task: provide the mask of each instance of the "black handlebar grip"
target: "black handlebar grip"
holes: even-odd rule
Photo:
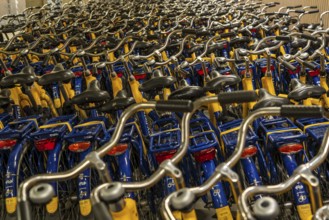
[[[277,5],[275,4],[269,4],[265,5],[268,6],[270,8],[275,7]]]
[[[289,42],[291,41],[291,37],[290,36],[286,36],[280,35],[278,36],[276,36],[276,40],[282,41]]]
[[[185,34],[196,34],[196,30],[194,29],[182,29],[182,33]]]
[[[100,203],[96,203],[94,204],[93,205],[93,212],[96,220],[104,220],[104,219],[108,220],[112,220],[112,218],[110,214],[109,213],[108,208],[104,205],[106,204]]]
[[[302,118],[319,118],[323,117],[323,108],[316,106],[303,106],[287,105],[283,105],[281,108],[281,116],[285,117]]]
[[[267,16],[271,16],[276,14],[273,12],[268,12],[264,14]]]
[[[288,6],[287,9],[291,9],[298,8],[302,7],[302,5],[297,5],[295,6]]]
[[[315,41],[318,39],[314,36],[309,34],[301,34],[301,38],[303,38],[309,40]]]
[[[296,13],[305,13],[305,10],[300,9],[298,10],[293,11]]]
[[[161,100],[156,102],[156,106],[155,109],[159,111],[163,111],[178,112],[192,112],[193,110],[193,102],[189,100],[171,100],[165,101]]]
[[[207,36],[211,35],[211,32],[209,31],[205,31],[197,30],[196,32],[196,36]]]
[[[296,67],[294,66],[289,62],[282,60],[281,63],[282,61],[282,65],[283,65],[288,69],[292,71],[295,71],[296,69]]]
[[[303,64],[304,66],[310,68],[312,70],[316,70],[317,68],[318,67],[314,64],[310,62],[306,61],[304,61]]]
[[[317,6],[310,6],[311,9],[317,9]]]
[[[220,104],[238,103],[251,102],[256,101],[258,98],[257,93],[254,91],[236,91],[232,92],[222,93],[218,94],[218,100]]]
[[[273,4],[278,5],[280,5],[280,2],[273,2]]]
[[[307,14],[312,14],[320,12],[319,11],[319,9],[315,9],[317,10],[313,10],[307,11]]]
[[[277,13],[277,15],[284,16],[288,16],[289,14],[290,13],[279,12],[281,13]]]
[[[233,32],[229,32],[227,33],[223,33],[219,35],[223,38],[229,37],[233,37],[237,36],[237,33]]]

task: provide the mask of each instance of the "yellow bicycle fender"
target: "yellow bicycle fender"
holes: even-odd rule
[[[111,212],[111,213],[113,220],[137,220],[139,219],[137,209],[136,201],[132,199],[128,198],[126,198],[125,201],[125,205],[124,209],[118,212]]]
[[[273,83],[273,81],[272,77],[266,77],[268,76],[264,77],[266,76],[262,77],[262,79],[261,79],[263,87],[272,95],[276,95]]]
[[[304,75],[305,76],[300,76],[299,78],[301,83],[305,84],[306,82],[306,76]]]
[[[111,62],[115,60],[116,59],[113,52],[110,52],[108,55],[109,61]]]
[[[217,219],[220,220],[224,219],[227,220],[233,220],[233,217],[229,206],[224,206],[226,207],[217,208],[216,211]]]
[[[172,213],[175,219],[178,220],[183,220],[182,213],[179,211],[173,211]]]
[[[326,77],[324,76],[320,76],[320,83],[321,87],[323,87],[327,92],[329,89],[326,81]]]
[[[36,88],[37,87],[32,86],[31,88],[31,92],[33,97],[35,101],[37,106],[41,106],[41,102],[40,97]]]
[[[187,213],[182,213],[183,220],[197,220],[197,216],[195,210],[193,210]]]
[[[42,106],[45,107],[49,107],[51,111],[53,116],[56,117],[58,117],[59,116],[57,111],[51,98],[45,93],[43,94],[42,95],[42,100],[46,102],[46,106]]]
[[[297,207],[297,211],[299,216],[301,220],[309,220],[312,216],[311,205],[309,204],[306,204],[302,205],[298,205]]]
[[[170,89],[168,88],[164,88],[163,91],[164,100],[168,100],[168,98],[171,93]]]
[[[87,200],[80,200],[79,202],[80,212],[82,216],[87,216],[91,213],[92,209],[92,207],[90,199],[85,199]]]
[[[59,202],[58,197],[53,197],[51,201],[46,205],[46,209],[48,213],[52,214],[55,213],[58,209],[58,204]]]
[[[5,204],[7,213],[11,214],[15,212],[17,207],[17,197],[13,197],[11,198],[6,198],[5,200]]]
[[[20,104],[19,95],[18,91],[17,91],[16,87],[12,88],[11,87],[10,92],[11,92],[10,97],[14,102],[15,105],[19,105]]]
[[[87,87],[89,85],[90,83],[91,82],[96,80],[96,78],[94,76],[90,75],[85,77]]]
[[[209,110],[210,119],[213,124],[217,124],[216,117],[215,119],[214,113],[217,112],[221,112],[222,110],[222,108],[218,102],[214,103],[212,103],[208,104],[208,112]],[[212,97],[210,96],[215,96],[215,94],[208,92],[207,91],[207,96]]]
[[[312,106],[312,103],[311,98],[309,98],[304,100],[303,101],[303,105],[308,106]]]
[[[168,59],[168,57],[165,51],[162,51],[161,53],[163,61],[167,61]]]
[[[122,81],[121,78],[116,75],[117,76],[113,77],[111,75],[112,90],[114,98],[115,96],[116,98],[117,93],[123,89],[122,85]]]

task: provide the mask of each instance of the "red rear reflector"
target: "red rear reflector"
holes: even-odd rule
[[[39,152],[40,151],[53,150],[55,146],[56,138],[50,138],[46,139],[40,140],[35,140],[34,142],[35,146]]]
[[[110,150],[109,150],[107,154],[112,156],[121,154],[122,153],[128,148],[128,144],[119,144],[115,146]]]
[[[284,154],[290,154],[297,153],[303,149],[303,145],[299,143],[293,143],[291,144],[283,145],[279,147],[278,151]]]
[[[174,154],[175,154],[177,150],[170,150],[172,151],[160,152],[155,154],[156,159],[159,164],[163,162],[163,161],[167,159],[171,159]]]
[[[135,79],[137,80],[141,80],[146,78],[146,74],[145,73],[143,74],[134,74]]]
[[[318,76],[320,74],[320,70],[318,68],[317,70],[313,70],[308,72],[309,76],[314,77],[314,76]]]
[[[71,144],[70,144],[68,148],[70,151],[75,152],[82,152],[86,150],[90,147],[91,143],[89,142],[79,142]]]
[[[118,75],[117,76],[120,78],[122,78],[123,74],[124,73],[120,72],[116,74]]]
[[[241,157],[242,158],[247,158],[253,156],[257,153],[257,147],[255,146],[249,145],[251,146],[249,146],[243,150]]]
[[[17,141],[13,139],[14,140],[8,139],[6,140],[0,140],[0,149],[9,149],[13,147],[13,145],[14,147]]]
[[[196,161],[200,163],[211,160],[215,158],[216,151],[215,148],[208,148],[210,149],[205,149],[198,152],[196,152],[193,154]]]

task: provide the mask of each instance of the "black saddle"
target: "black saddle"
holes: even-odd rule
[[[239,76],[235,75],[222,75],[217,71],[215,70],[210,73],[211,80],[207,82],[205,86],[204,85],[204,90],[207,91],[215,93],[223,89],[227,86],[230,86],[238,84],[241,80],[241,79]]]
[[[320,87],[321,86],[307,85],[302,83],[297,79],[292,79],[290,83],[290,88],[291,90],[288,95],[288,98],[296,101],[300,101],[309,98],[318,98],[320,97],[326,92],[324,88]]]
[[[75,77],[74,73],[70,70],[65,70],[62,64],[57,64],[51,72],[40,77],[38,81],[38,84],[42,86],[50,85],[50,84],[58,82],[62,82],[66,83],[68,82]]]
[[[128,92],[127,94],[126,90],[122,90],[120,91],[119,91],[116,97],[99,108],[100,111],[108,113],[119,110],[122,110],[135,103],[135,99],[132,97],[128,96]]]
[[[16,84],[20,85],[24,85],[31,86],[34,82],[36,80],[36,76],[33,67],[29,66],[27,66],[23,68],[21,72],[17,74],[13,74],[5,77],[0,81],[0,86],[3,88],[10,88],[15,87]]]
[[[191,100],[193,101],[203,96],[204,96],[204,90],[202,87],[198,86],[188,86],[185,80],[182,80],[181,87],[173,92],[169,95],[168,99],[173,100]]]
[[[82,93],[75,96],[71,99],[70,103],[78,105],[80,108],[86,110],[98,108],[104,104],[110,97],[108,93],[109,92],[104,91],[99,88],[99,85],[97,80],[93,80],[95,81],[90,82],[89,87],[83,92]],[[90,106],[90,104],[95,104],[95,106]]]
[[[148,92],[156,90],[160,90],[164,88],[167,88],[174,84],[176,81],[176,79],[174,77],[170,76],[164,76],[161,70],[157,69],[153,71],[151,78],[140,85],[139,90],[143,92]]]
[[[267,90],[263,89],[260,89],[258,94],[259,98],[258,102],[254,105],[253,110],[260,109],[266,107],[280,107],[283,105],[287,105],[291,104],[289,100],[290,99],[275,96],[270,94]]]

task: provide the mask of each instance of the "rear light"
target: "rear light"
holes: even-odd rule
[[[175,154],[177,150],[172,150],[163,152],[155,153],[155,157],[157,161],[159,164],[163,162],[163,161],[167,159],[171,159],[174,154]]]
[[[200,163],[211,160],[215,158],[216,152],[215,148],[208,148],[210,149],[205,149],[198,152],[196,152],[193,154],[196,161]]]
[[[53,150],[55,146],[56,140],[58,138],[50,138],[41,140],[36,140],[34,141],[35,147],[36,147],[38,151],[42,151]]]
[[[117,75],[119,78],[122,78],[123,74],[122,72],[118,72]]]
[[[262,73],[266,73],[267,69],[267,67],[261,67],[261,71]],[[274,66],[271,65],[270,69],[273,73],[274,69]]]
[[[113,156],[121,154],[128,148],[128,144],[119,144],[115,146],[109,151],[108,152],[107,154]]]
[[[197,71],[198,75],[203,76],[204,74],[203,70],[201,69]],[[208,68],[206,68],[207,73],[208,72]]]
[[[309,76],[311,77],[318,76],[320,74],[320,70],[318,68],[317,70],[313,70],[308,72]]]
[[[73,152],[82,152],[86,150],[90,147],[91,143],[88,141],[86,142],[79,142],[71,144],[68,147],[68,149]]]
[[[249,146],[246,148],[245,147],[242,153],[241,158],[247,158],[255,155],[257,152],[258,151],[256,146],[251,145]]]
[[[300,67],[299,66],[295,69],[297,70],[291,71],[293,70],[288,70],[289,74],[298,74],[300,71]]]
[[[303,149],[303,145],[299,143],[290,143],[292,144],[288,144],[280,146],[278,150],[279,150],[280,153],[287,154],[292,154],[297,153]]]
[[[143,74],[135,74],[134,76],[136,80],[142,80],[146,78],[146,74],[145,73]]]
[[[74,72],[75,76],[78,77],[82,76],[83,74],[83,72],[79,71]]]
[[[8,139],[6,140],[0,140],[0,149],[5,149],[3,150],[8,149],[9,149],[13,147],[13,145],[14,147],[17,141],[14,139]]]

